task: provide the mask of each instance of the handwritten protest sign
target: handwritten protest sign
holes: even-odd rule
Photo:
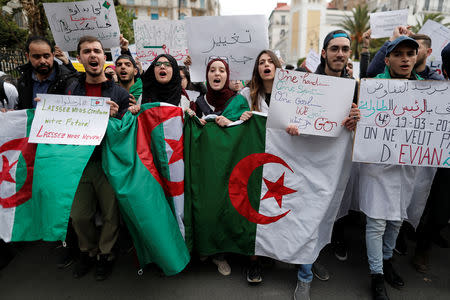
[[[186,25],[188,40],[189,51],[192,59],[191,72],[191,80],[194,82],[205,80],[206,66],[210,60],[218,57],[223,59],[230,65],[230,80],[246,80],[251,79],[252,71],[257,55],[264,49],[268,49],[268,25],[267,18],[263,15],[248,15],[246,16],[234,16],[194,17],[186,20]]]
[[[29,141],[33,143],[63,144],[84,145],[99,145],[104,135],[108,123],[110,107],[106,102],[110,98],[59,95],[43,94],[38,94],[37,97],[41,98],[37,105],[35,114],[30,132]]]
[[[431,38],[432,42],[432,48],[433,50],[431,54],[427,59],[427,65],[429,65],[431,69],[435,70],[442,75],[442,63],[441,52],[444,47],[450,42],[450,29],[441,24],[436,22],[432,20],[428,20],[421,29],[420,29],[418,33],[427,35]]]
[[[402,10],[390,11],[371,13],[370,16],[370,20],[371,38],[381,38],[388,37],[392,36],[394,29],[398,26],[407,25],[408,15],[408,9]]]
[[[62,50],[69,51],[77,50],[78,39],[83,36],[90,35],[98,38],[102,43],[105,48],[110,48],[115,46],[119,46],[119,39],[120,33],[113,1],[101,0],[95,1],[68,2],[64,3],[43,3],[46,14],[55,42]]]
[[[112,60],[114,63],[121,54],[121,48],[119,47],[113,47],[110,49],[111,51]],[[132,57],[136,60],[136,48],[135,44],[132,44],[128,46],[128,48],[130,52]]]
[[[267,124],[268,128],[286,129],[289,124],[297,124],[300,134],[306,134],[326,136],[339,136],[342,129],[341,123],[348,116],[353,98],[355,86],[355,81],[350,79],[287,70],[281,69],[277,69],[273,85]]]
[[[189,52],[188,51],[185,26],[185,21],[181,20],[134,20],[133,22],[137,57],[141,62],[144,69],[147,69],[156,57],[161,54],[170,54],[176,59],[179,65],[182,65]],[[201,36],[202,34],[196,33]]]
[[[315,72],[317,68],[320,63],[320,56],[318,53],[311,49],[308,54],[306,58],[306,68],[312,72]]]
[[[450,81],[418,81],[375,79],[362,79],[360,89],[359,106],[361,113],[361,119],[358,124],[355,137],[353,156],[353,161],[364,162],[404,165],[450,167]]]

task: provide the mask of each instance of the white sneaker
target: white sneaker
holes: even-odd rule
[[[297,285],[294,294],[294,300],[310,300],[310,287],[311,283],[309,282],[303,282],[299,280],[297,280]]]
[[[231,268],[227,261],[225,259],[221,260],[213,258],[212,261],[213,263],[217,265],[219,273],[225,276],[227,276],[231,274]]]

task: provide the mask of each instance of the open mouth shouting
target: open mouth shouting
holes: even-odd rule
[[[400,64],[400,69],[403,71],[409,71],[410,67],[408,64],[402,64],[401,66]]]
[[[96,61],[89,61],[88,66],[89,64],[90,69],[91,69],[95,72],[99,70],[100,69],[99,67],[99,63]]]
[[[127,79],[128,77],[128,72],[124,70],[122,71],[120,71],[119,76],[121,79]]]
[[[167,72],[165,70],[161,70],[160,72],[159,70],[159,75],[161,78],[165,78],[167,76]]]
[[[221,78],[214,78],[212,82],[210,84],[213,89],[219,89],[223,86]]]

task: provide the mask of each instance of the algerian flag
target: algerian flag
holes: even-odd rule
[[[48,241],[64,240],[73,199],[83,171],[93,151],[93,146],[52,145],[42,144],[28,144],[28,136],[35,110],[22,110],[4,113],[0,113],[0,121],[2,128],[0,135],[0,153],[2,164],[0,179],[0,238],[7,242],[12,241],[29,241],[42,239]]]
[[[183,238],[184,232],[183,218],[184,202],[183,124],[183,114],[181,108],[160,103],[153,103],[143,105],[139,114],[135,116],[129,113],[125,114],[122,120],[110,120],[106,134],[105,146],[103,150],[103,168],[116,193],[119,203],[120,209],[132,236],[141,266],[152,262],[158,264],[167,275],[173,275],[182,271],[190,260],[189,254]]]
[[[283,130],[265,129],[266,117],[254,114],[250,120],[240,125],[222,129],[212,122],[202,126],[194,117],[186,120],[185,132],[186,196],[185,223],[187,244],[202,255],[210,255],[216,253],[231,252],[249,255],[267,256],[284,262],[305,264],[314,262],[323,246],[329,242],[333,225],[349,175],[351,163],[351,134],[345,130],[338,138],[311,136],[290,136]]]

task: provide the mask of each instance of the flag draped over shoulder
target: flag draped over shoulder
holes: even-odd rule
[[[30,241],[42,239],[48,241],[64,240],[66,235],[67,227],[73,200],[78,184],[84,169],[93,151],[93,146],[56,145],[44,144],[28,144],[28,136],[35,110],[22,110],[0,113],[0,122],[2,126],[2,131],[0,135],[0,154],[2,162],[2,168],[0,180],[0,238],[6,241]]]
[[[189,261],[190,256],[183,238],[184,230],[183,220],[184,208],[184,173],[183,150],[183,117],[181,108],[160,103],[143,104],[139,115],[125,114],[122,120],[110,120],[105,137],[105,146],[103,150],[103,168],[116,193],[122,215],[133,238],[140,264],[144,265],[153,262],[159,265],[167,275],[173,275],[182,271]]]
[[[187,118],[185,127],[186,199],[185,221],[186,229],[186,239],[190,248],[194,249],[203,255],[226,252],[266,256],[290,263],[313,263],[324,245],[330,241],[332,227],[336,217],[349,175],[351,164],[351,134],[345,130],[342,135],[336,138],[311,136],[291,136],[282,130],[265,129],[266,117],[254,114],[252,118],[240,125],[226,128],[221,128],[211,122],[202,127],[195,118]]]

